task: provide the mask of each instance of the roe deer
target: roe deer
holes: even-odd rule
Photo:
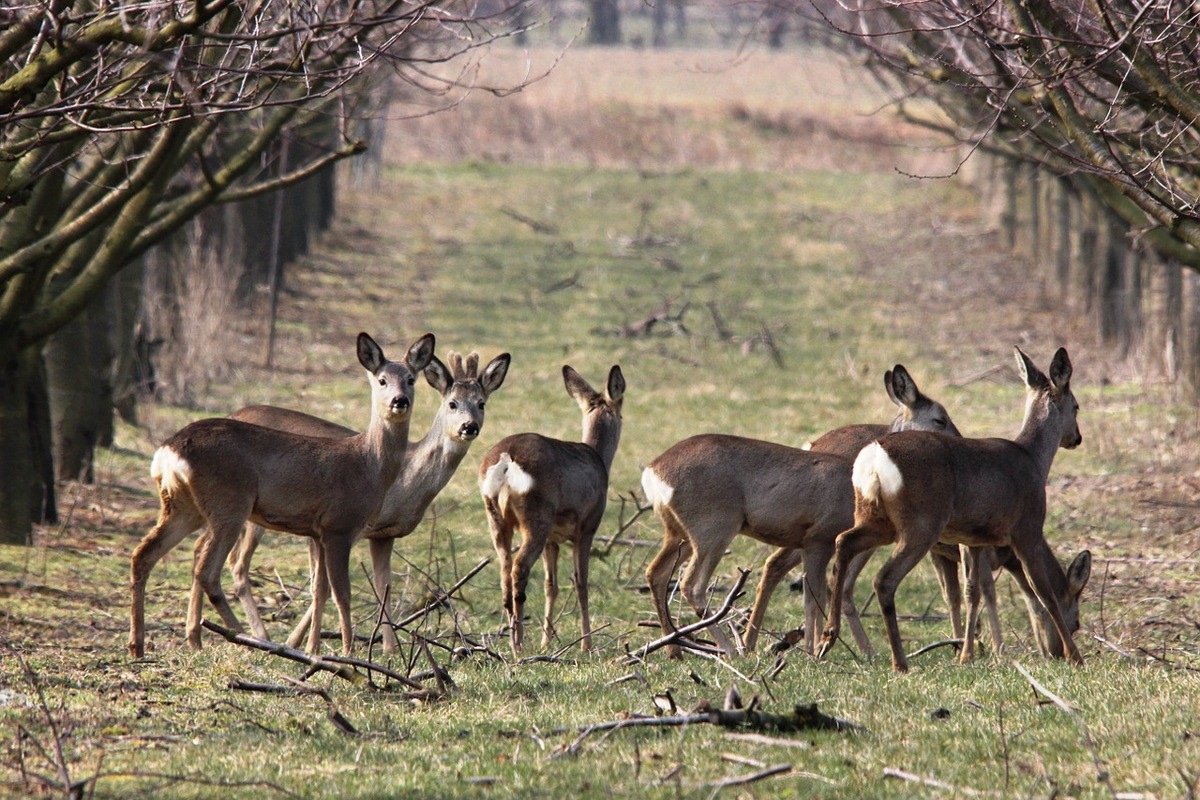
[[[680,591],[699,616],[705,616],[705,591],[715,567],[736,535],[740,533],[779,548],[766,561],[744,638],[745,649],[753,650],[772,592],[789,571],[803,560],[805,568],[805,646],[812,652],[827,598],[826,566],[833,553],[835,537],[853,522],[853,493],[850,460],[863,443],[887,432],[890,426],[859,425],[838,429],[818,439],[813,450],[798,449],[774,443],[723,434],[702,434],[679,442],[658,456],[643,470],[641,487],[664,525],[664,544],[645,572],[664,635],[675,629],[667,604],[668,585],[677,565],[691,559],[680,582]],[[903,407],[891,426],[893,430],[916,427],[958,433],[943,407],[920,393],[904,366],[898,365],[885,375],[885,386],[892,400]],[[723,648],[731,654],[733,646],[715,626],[711,630]],[[669,654],[677,658],[681,650],[672,645]],[[819,452],[818,445],[836,452]]]
[[[206,419],[191,423],[169,438],[156,452],[150,471],[158,486],[161,505],[158,522],[135,549],[131,559],[131,632],[129,648],[134,658],[144,655],[144,610],[146,582],[155,563],[193,531],[207,525],[195,548],[187,627],[189,645],[199,649],[203,592],[229,627],[242,629],[221,588],[220,575],[225,559],[249,520],[270,528],[316,538],[339,611],[344,651],[352,651],[353,637],[350,603],[349,553],[355,538],[379,511],[386,491],[398,475],[407,443],[406,432],[411,412],[415,375],[431,361],[435,337],[427,333],[410,346],[403,364],[387,360],[378,344],[364,332],[357,339],[358,362],[369,372],[372,389],[371,419],[367,431],[352,437],[336,439],[303,436],[226,418]]]
[[[1083,440],[1077,424],[1078,403],[1070,389],[1071,365],[1065,348],[1055,352],[1047,377],[1016,347],[1017,364],[1028,391],[1023,424],[1015,440],[955,438],[928,432],[894,432],[865,448],[854,461],[855,526],[837,537],[833,574],[834,594],[819,654],[825,656],[839,636],[842,594],[850,561],[863,552],[895,541],[897,547],[875,577],[874,586],[887,631],[894,669],[908,670],[896,620],[895,593],[899,582],[938,541],[982,547],[1011,547],[1029,581],[1021,583],[1031,608],[1039,602],[1052,625],[1036,632],[1046,651],[1083,663],[1072,636],[1078,625],[1079,597],[1090,575],[1091,555],[1084,550],[1064,572],[1045,540],[1043,528],[1046,510],[1045,486],[1057,449],[1077,447]],[[973,624],[977,615],[978,594],[970,591],[962,661],[972,657]]]
[[[486,401],[503,383],[512,357],[505,352],[491,360],[480,374],[478,353],[471,352],[466,358],[452,351],[447,355],[448,366],[434,356],[423,371],[427,381],[442,397],[429,431],[420,441],[409,443],[400,473],[388,489],[380,511],[364,534],[370,543],[375,589],[381,602],[389,595],[392,550],[396,539],[408,536],[417,528],[431,502],[447,484],[483,427]],[[346,438],[355,434],[351,429],[302,413],[268,406],[251,406],[233,413],[232,418],[304,435]],[[263,535],[263,527],[249,522],[238,547],[231,556],[235,587],[256,637],[267,639],[267,633],[252,594],[249,575],[251,558]],[[328,595],[328,584],[322,571],[316,568],[318,552],[310,545],[313,597]],[[298,646],[313,621],[314,601],[288,638],[288,645]],[[393,627],[385,624],[382,628],[384,653],[394,653],[398,645]]]
[[[479,468],[480,488],[500,566],[503,605],[510,619],[512,647],[515,653],[522,647],[526,587],[532,565],[542,554],[545,568],[545,612],[542,647],[548,646],[553,635],[553,609],[558,595],[557,562],[560,543],[572,543],[574,550],[574,577],[582,623],[582,650],[591,649],[591,629],[588,601],[588,567],[591,544],[605,512],[609,474],[620,440],[621,412],[626,383],[619,366],[610,368],[604,393],[597,392],[569,365],[562,369],[566,389],[582,410],[582,442],[561,441],[530,432],[507,436],[487,452]],[[519,528],[523,539],[514,556],[512,548],[513,533]]]

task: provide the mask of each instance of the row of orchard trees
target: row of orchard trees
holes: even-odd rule
[[[297,231],[284,230],[277,191],[309,181],[315,225],[331,211],[330,166],[364,150],[362,119],[383,86],[391,96],[441,91],[446,87],[430,79],[428,68],[509,32],[514,8],[450,0],[147,0],[135,4],[54,0],[0,7],[0,543],[25,543],[33,520],[54,514],[51,441],[62,449],[59,473],[77,477],[90,469],[90,446],[105,439],[105,418],[114,404],[132,414],[127,387],[137,320],[138,295],[149,284],[170,300],[188,278],[180,264],[198,243],[236,248],[238,225],[282,232],[267,239],[267,253],[241,253],[240,262],[278,267]],[[94,396],[93,378],[116,373],[112,403]],[[169,335],[142,332],[142,350],[164,345]]]
[[[818,22],[837,32],[840,46],[857,54],[895,94],[899,108],[910,117],[942,128],[968,146],[969,158],[998,157],[1011,165],[974,171],[991,174],[1001,195],[1011,244],[1022,247],[1047,267],[1049,279],[1095,314],[1102,336],[1124,350],[1139,336],[1156,336],[1169,376],[1189,379],[1193,391],[1200,393],[1200,157],[1200,6],[1166,0],[920,0],[843,3],[836,0],[791,0],[792,11],[807,24]],[[1161,286],[1166,297],[1154,307],[1148,300],[1150,286]]]

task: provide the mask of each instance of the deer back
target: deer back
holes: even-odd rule
[[[649,501],[657,508],[667,506],[695,535],[707,527],[706,520],[724,517],[741,531],[767,543],[783,547],[802,546],[803,533],[812,527],[845,530],[853,525],[853,489],[850,481],[851,461],[835,455],[802,450],[770,442],[723,434],[700,434],[677,443],[654,459],[643,471],[643,488]]]

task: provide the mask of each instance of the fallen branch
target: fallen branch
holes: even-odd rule
[[[638,650],[627,655],[626,662],[631,663],[643,660],[649,653],[671,644],[679,644],[683,646],[691,646],[683,639],[689,634],[717,623],[729,613],[736,599],[742,595],[743,588],[750,574],[749,570],[739,569],[739,577],[722,604],[713,614],[694,623],[678,628],[671,633],[649,643]]]
[[[730,729],[764,731],[787,733],[811,730],[829,730],[841,732],[861,732],[866,729],[855,723],[820,713],[815,704],[795,706],[791,714],[778,714],[750,709],[711,709],[687,714],[667,716],[640,716],[589,725],[574,729],[559,729],[555,734],[577,729],[582,734],[636,727],[677,727],[701,724],[711,724]]]
[[[963,795],[976,796],[982,793],[972,788],[955,786],[939,780],[918,775],[892,767],[885,767],[883,771],[883,777],[890,777],[947,791],[955,795]]]
[[[405,626],[426,615],[433,609],[439,606],[453,595],[472,578],[477,574],[490,562],[490,558],[484,558],[449,589],[435,596],[426,605],[397,622],[392,623],[394,629],[398,630]]]
[[[914,658],[936,649],[947,646],[954,646],[956,649],[962,646],[963,640],[960,638],[951,638],[934,642],[924,646],[909,654],[907,658]]]
[[[1048,699],[1055,705],[1069,715],[1080,727],[1087,747],[1091,756],[1096,773],[1097,780],[1106,785],[1113,797],[1117,798],[1117,792],[1111,782],[1108,772],[1103,768],[1087,725],[1080,714],[1060,697],[1041,684],[1019,663],[1014,660],[1013,665],[1017,670],[1030,684],[1036,691]]]
[[[266,652],[303,664],[317,671],[329,672],[353,684],[358,684],[364,681],[365,677],[347,665],[329,663],[320,657],[313,657],[301,651],[283,644],[258,639],[229,629],[207,620],[203,620],[202,626],[220,635],[230,642]]]
[[[559,231],[558,227],[549,223],[542,222],[519,212],[507,206],[503,206],[498,210],[503,214],[530,227],[534,232],[544,234],[553,235],[557,235]]]
[[[791,764],[781,764],[768,767],[753,773],[741,776],[734,776],[704,785],[718,789],[727,787],[744,785],[777,775],[788,773],[793,769]]]

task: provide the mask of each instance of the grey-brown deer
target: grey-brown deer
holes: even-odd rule
[[[839,636],[842,595],[848,567],[859,554],[892,542],[897,545],[874,579],[874,586],[886,627],[894,668],[900,672],[908,669],[896,619],[895,592],[903,577],[940,541],[979,548],[1010,546],[1021,565],[1028,582],[1019,581],[1032,611],[1034,604],[1041,605],[1050,624],[1036,633],[1049,653],[1083,663],[1072,637],[1078,626],[1079,599],[1090,575],[1091,555],[1083,550],[1064,571],[1045,540],[1046,482],[1058,448],[1076,448],[1083,440],[1077,423],[1078,403],[1070,388],[1072,368],[1066,349],[1056,351],[1047,374],[1040,371],[1019,348],[1014,349],[1018,366],[1027,391],[1023,425],[1015,440],[955,438],[928,432],[896,432],[864,448],[855,461],[853,479],[856,502],[853,528],[838,536],[833,571],[834,595],[818,655],[826,655]],[[968,591],[968,611],[962,660],[969,659],[979,596]]]
[[[521,433],[504,438],[488,451],[479,467],[480,488],[500,566],[503,607],[508,614],[512,649],[517,653],[523,644],[523,618],[527,584],[532,565],[541,554],[545,569],[545,610],[542,645],[547,648],[553,637],[553,612],[558,593],[557,564],[560,544],[571,543],[574,554],[574,580],[581,614],[582,650],[591,650],[592,636],[588,600],[588,570],[591,545],[606,508],[609,475],[621,435],[621,413],[626,385],[620,366],[611,367],[603,393],[597,391],[573,369],[565,364],[562,371],[566,390],[582,410],[582,442],[568,442],[533,433]],[[514,556],[512,548],[513,536],[519,528],[523,539]]]
[[[357,339],[358,362],[367,370],[372,390],[370,423],[364,432],[352,437],[335,439],[304,436],[226,418],[196,420],[173,435],[156,451],[150,471],[158,486],[161,505],[157,524],[136,548],[131,559],[131,629],[129,649],[134,658],[143,656],[145,638],[144,615],[146,582],[154,565],[190,533],[207,525],[208,531],[197,541],[187,623],[188,644],[200,648],[203,594],[207,597],[228,627],[242,629],[221,588],[220,577],[226,558],[249,520],[273,529],[316,538],[320,545],[323,563],[339,610],[344,651],[352,651],[353,633],[350,606],[349,553],[355,538],[379,511],[386,491],[399,473],[405,450],[416,374],[426,367],[433,355],[434,336],[424,334],[409,349],[403,362],[388,361],[379,345],[364,332]]]
[[[767,559],[744,636],[744,649],[753,650],[772,592],[789,571],[803,561],[805,569],[805,645],[811,653],[828,597],[827,564],[833,553],[835,537],[853,522],[853,494],[850,459],[864,443],[892,429],[925,428],[958,434],[944,407],[922,394],[902,364],[885,374],[885,387],[900,411],[891,426],[857,425],[835,430],[817,440],[812,451],[725,434],[701,434],[677,443],[653,460],[642,472],[642,488],[664,526],[664,544],[645,572],[664,636],[675,629],[666,600],[670,578],[679,564],[689,562],[679,584],[682,595],[700,617],[706,616],[706,588],[716,566],[737,534],[743,534],[779,548]],[[730,653],[737,649],[717,627],[709,628],[723,649]],[[667,652],[677,658],[680,649],[673,645]]]
[[[389,596],[391,581],[391,556],[396,539],[406,537],[416,529],[433,500],[447,484],[483,428],[487,399],[502,385],[512,358],[507,352],[494,357],[480,373],[478,352],[463,356],[452,351],[447,355],[448,366],[433,356],[423,371],[427,381],[442,398],[428,433],[418,441],[409,443],[400,473],[388,489],[380,511],[364,534],[370,544],[375,592],[381,602]],[[299,412],[262,405],[239,409],[231,418],[310,436],[345,438],[355,435],[351,429]],[[245,610],[253,633],[264,640],[268,635],[252,593],[250,574],[251,560],[265,529],[250,522],[231,558],[235,590]],[[295,648],[309,631],[310,651],[319,639],[320,616],[314,616],[329,590],[324,570],[318,569],[319,553],[315,541],[309,545],[313,601],[287,640]],[[398,645],[393,627],[384,623],[381,630],[384,653],[394,653]],[[314,618],[318,620],[315,634],[309,630]]]

